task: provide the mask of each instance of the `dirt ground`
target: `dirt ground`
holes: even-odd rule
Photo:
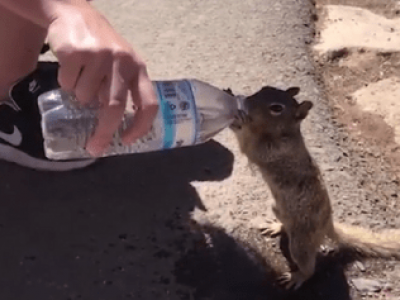
[[[400,220],[397,216],[399,211],[400,157],[400,147],[395,141],[394,129],[380,116],[373,112],[364,112],[355,102],[351,95],[361,88],[384,79],[399,75],[400,53],[392,52],[379,52],[366,49],[345,49],[326,56],[321,56],[310,50],[315,62],[315,79],[323,92],[320,101],[331,108],[328,122],[333,125],[335,134],[330,141],[343,151],[333,164],[317,158],[326,156],[330,145],[313,146],[311,152],[320,165],[331,193],[335,220],[376,230],[390,228],[400,228]],[[276,286],[277,275],[289,268],[285,258],[287,245],[285,239],[263,239],[257,229],[267,215],[261,213],[257,213],[255,207],[261,210],[265,209],[264,204],[258,203],[252,206],[244,201],[229,205],[229,216],[222,213],[215,217],[215,223],[209,214],[206,221],[217,224],[223,223],[224,230],[228,232],[243,244],[248,243],[248,250],[256,262],[264,262],[265,282],[274,282],[273,288],[267,291],[272,299],[400,299],[400,263],[393,260],[375,259],[360,261],[345,253],[329,256],[319,260],[316,274],[305,287],[296,292],[284,292]],[[325,14],[322,5],[346,5],[360,7],[389,18],[400,17],[400,7],[393,1],[371,0],[315,0],[315,42],[310,44],[310,49],[319,40]],[[346,185],[346,174],[350,174],[347,180],[354,180],[355,188],[350,194]],[[222,235],[213,229],[209,233],[211,241],[218,241]],[[254,230],[248,230],[249,225],[237,225],[253,223]],[[251,180],[257,180],[258,174],[254,174]],[[241,189],[237,188],[234,193],[241,194]],[[214,249],[219,249],[218,244],[214,244]],[[305,132],[306,138],[312,134]],[[246,179],[242,187],[246,189]],[[222,206],[228,208],[226,203]],[[217,211],[215,206],[212,210]]]
[[[315,54],[316,66],[324,86],[326,94],[335,112],[334,116],[338,119],[339,125],[344,127],[346,131],[351,137],[366,143],[365,146],[375,147],[373,153],[375,157],[379,156],[388,161],[394,173],[399,173],[400,148],[394,140],[393,128],[389,126],[377,115],[363,112],[353,101],[351,94],[363,87],[387,78],[400,75],[400,53],[392,52],[378,52],[365,49],[345,49],[330,57],[321,57]],[[390,18],[400,16],[400,8],[394,1],[364,0],[335,0],[318,0],[318,15],[322,16],[316,23],[317,29],[316,36],[319,36],[318,28],[323,27],[323,6],[328,4],[347,5],[361,7]]]
[[[374,208],[372,215],[361,210],[356,213],[369,219],[371,227],[389,227],[400,228],[400,222],[398,217],[399,205],[400,146],[395,140],[394,128],[387,123],[381,116],[373,112],[367,112],[361,109],[352,96],[354,92],[373,83],[400,75],[400,53],[394,52],[383,52],[366,49],[343,49],[330,55],[323,56],[313,53],[319,82],[323,89],[332,109],[333,121],[339,129],[339,136],[338,143],[347,151],[349,171],[359,180],[358,186],[367,191],[367,198],[360,201],[371,201]],[[399,265],[393,262],[376,261],[368,261],[367,272],[353,267],[348,270],[348,278],[362,277],[379,278],[392,287],[376,292],[361,292],[354,289],[353,293],[354,299],[370,298],[375,299],[400,299],[400,292],[397,285],[400,280],[399,273]],[[389,18],[398,18],[400,14],[400,6],[394,1],[370,0],[316,0],[317,15],[316,26],[316,43],[319,39],[321,30],[324,26],[324,5],[346,5],[360,7]],[[345,219],[345,212],[335,211]],[[359,207],[358,200],[354,199],[356,207]]]

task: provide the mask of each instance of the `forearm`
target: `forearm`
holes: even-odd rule
[[[27,19],[41,27],[46,28],[50,25],[53,20],[57,18],[59,14],[63,7],[70,6],[88,6],[86,0],[0,0],[0,6],[2,6],[16,14],[26,19]]]

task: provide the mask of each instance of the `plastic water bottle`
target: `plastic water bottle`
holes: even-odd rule
[[[114,135],[111,146],[102,156],[108,156],[155,151],[204,143],[231,124],[238,109],[242,108],[242,100],[238,97],[234,97],[223,91],[202,81],[185,79],[170,81],[152,81],[159,103],[159,110],[152,127],[149,133],[130,145],[122,145],[120,137],[123,130],[128,127],[134,117],[133,109],[126,110],[120,127]],[[44,140],[45,155],[51,160],[64,160],[84,158],[91,157],[85,149],[86,142],[93,132],[97,123],[98,107],[84,107],[79,104],[74,96],[60,89],[56,89],[43,94],[37,99],[42,119],[41,123]],[[131,107],[130,102],[126,107]]]

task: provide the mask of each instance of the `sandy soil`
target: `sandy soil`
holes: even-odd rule
[[[324,88],[329,104],[332,108],[334,121],[339,129],[339,144],[348,150],[349,166],[352,174],[359,178],[358,185],[368,192],[365,201],[371,201],[375,207],[373,216],[364,215],[372,225],[378,219],[376,226],[380,226],[400,228],[398,215],[399,209],[398,193],[399,189],[400,161],[399,132],[400,124],[399,117],[400,113],[399,90],[400,40],[398,30],[400,22],[399,6],[395,1],[365,0],[359,1],[317,0],[316,40],[313,46],[313,53],[318,75]],[[349,277],[382,279],[393,287],[387,289],[383,288],[376,292],[369,291],[365,292],[354,290],[354,299],[368,298],[381,299],[398,299],[400,294],[397,284],[400,280],[398,263],[374,261],[370,262],[367,273],[354,270],[350,271]],[[355,212],[363,216],[363,210],[359,210]]]

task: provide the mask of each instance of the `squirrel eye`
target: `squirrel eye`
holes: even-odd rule
[[[269,107],[270,110],[272,115],[277,115],[281,114],[285,107],[285,106],[281,104],[278,104],[274,103],[276,104],[271,104]]]

